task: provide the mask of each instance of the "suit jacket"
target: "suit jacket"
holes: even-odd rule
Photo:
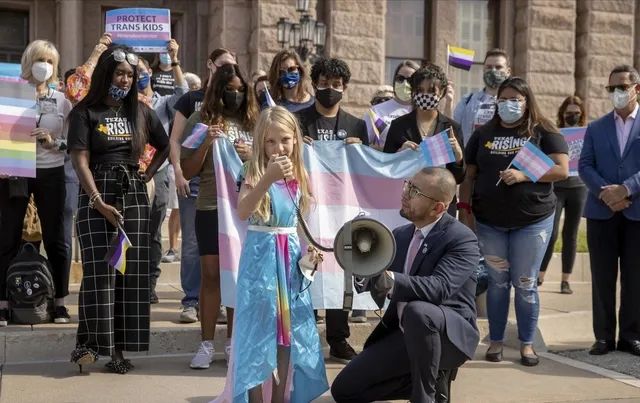
[[[629,188],[633,203],[621,213],[627,218],[636,221],[640,221],[640,204],[637,200],[640,195],[640,112],[635,119],[624,150],[621,155],[616,132],[614,113],[611,112],[588,125],[579,162],[579,174],[589,190],[584,212],[584,217],[592,219],[609,219],[615,214],[605,203],[598,198],[602,186],[613,184],[624,184]]]
[[[417,122],[417,111],[414,109],[413,111],[392,121],[389,129],[383,151],[387,153],[395,153],[401,148],[402,144],[408,140],[412,141],[418,144],[423,140],[419,130]],[[455,137],[463,150],[464,150],[461,126],[456,122],[438,111],[436,126],[433,133],[438,133],[452,127]],[[454,176],[458,184],[464,180],[465,172],[464,160],[459,164],[455,162],[447,164],[446,167]]]
[[[340,108],[337,117],[337,131],[344,130],[346,133],[346,137],[355,137],[360,138],[363,144],[368,145],[369,141],[366,126],[364,120],[358,118],[352,115]],[[303,136],[308,136],[317,141],[317,120],[320,115],[314,104],[300,111],[296,115],[300,124]]]
[[[475,294],[477,283],[475,271],[479,263],[480,255],[477,238],[471,230],[446,213],[429,233],[418,250],[409,274],[403,274],[404,266],[410,242],[415,231],[415,226],[411,224],[397,228],[393,231],[397,246],[397,253],[390,268],[394,273],[395,280],[391,302],[382,319],[365,343],[365,349],[400,327],[397,309],[397,302],[425,301],[441,307],[446,321],[446,335],[451,342],[469,358],[473,358],[479,339],[479,332],[476,325],[476,317]]]

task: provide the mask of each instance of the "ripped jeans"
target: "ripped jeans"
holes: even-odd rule
[[[519,341],[524,344],[533,344],[539,313],[539,298],[537,288],[537,279],[540,265],[545,253],[553,229],[554,213],[552,215],[536,223],[515,229],[511,229],[489,226],[478,221],[477,226],[477,236],[479,240],[481,252],[489,269],[489,282],[487,294],[487,310],[490,334],[490,340],[494,342],[503,342],[508,317],[511,285],[515,290],[515,308]]]

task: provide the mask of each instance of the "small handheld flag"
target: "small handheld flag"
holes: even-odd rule
[[[195,149],[199,147],[203,142],[207,134],[208,126],[202,123],[197,123],[194,127],[190,135],[183,141],[182,146],[191,149]]]
[[[474,56],[475,52],[474,50],[457,47],[449,46],[448,44],[447,48],[448,64],[454,67],[465,70],[469,71],[473,64]]]
[[[375,140],[375,144],[379,144],[381,139],[381,135],[388,126],[371,108],[368,111],[369,117],[371,121],[372,127],[376,138],[371,140]]]
[[[537,147],[532,143],[529,140],[522,148],[515,157],[511,164],[521,171],[534,182],[536,182],[550,170],[555,164],[555,162],[545,154]]]
[[[265,87],[266,97],[268,107],[273,107],[277,105],[270,94],[269,89]]]
[[[420,144],[420,148],[427,166],[429,167],[438,166],[443,166],[456,160],[453,149],[449,140],[448,133],[448,129],[430,137],[424,138]]]
[[[132,246],[131,242],[122,228],[118,225],[118,230],[111,243],[110,248],[104,259],[109,265],[113,267],[124,275],[126,270],[126,253],[128,248]]]

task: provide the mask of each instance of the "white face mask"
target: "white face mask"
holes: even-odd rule
[[[611,101],[615,109],[619,110],[624,108],[630,103],[631,97],[629,90],[625,91],[617,88],[614,92],[610,94]]]
[[[31,70],[34,80],[41,83],[47,81],[53,74],[53,67],[50,63],[44,62],[35,62],[32,66]]]

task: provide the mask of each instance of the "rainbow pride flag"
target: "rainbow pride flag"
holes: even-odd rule
[[[111,243],[109,250],[105,256],[104,260],[117,270],[124,275],[126,271],[126,252],[132,245],[124,230],[119,225],[118,230]]]
[[[345,145],[343,141],[317,141],[310,145],[304,145],[304,158],[315,201],[307,220],[311,232],[323,245],[332,246],[335,235],[343,225],[364,210],[370,217],[382,222],[391,229],[407,223],[398,213],[401,203],[403,180],[410,177],[427,165],[421,151],[407,150],[393,154],[387,154],[363,145]],[[242,245],[247,231],[247,222],[239,220],[236,209],[238,201],[237,182],[242,164],[232,144],[226,139],[216,139],[213,144],[213,158],[216,175],[219,237],[221,288],[223,305],[233,307],[236,300],[235,288]],[[333,254],[325,252],[323,261],[319,266],[310,289],[314,307],[320,309],[343,309],[344,275]],[[354,294],[354,309],[379,309],[368,293]],[[302,245],[302,250],[306,250],[306,245]]]
[[[469,71],[473,64],[474,57],[475,51],[473,50],[447,45],[448,64],[454,67],[465,70]]]
[[[0,175],[5,175],[19,177],[35,177],[36,171],[36,144],[35,139],[31,137],[31,132],[36,126],[36,108],[35,93],[33,87],[19,77],[19,65],[0,63]]]

